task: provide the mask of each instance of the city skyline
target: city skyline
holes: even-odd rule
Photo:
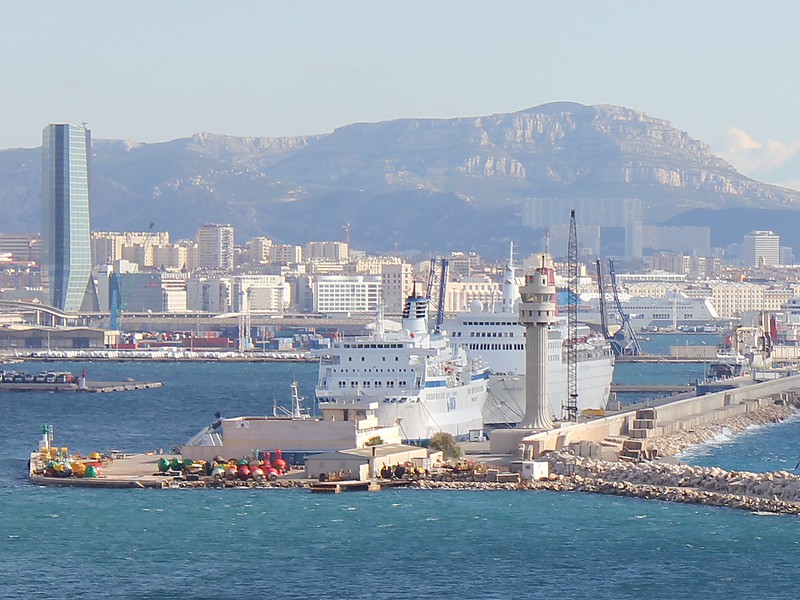
[[[245,2],[237,13],[210,2],[193,3],[191,13],[181,6],[146,2],[131,10],[89,1],[80,12],[55,4],[44,12],[27,3],[13,2],[5,7],[0,49],[16,59],[8,64],[0,107],[10,116],[0,137],[0,148],[35,147],[35,132],[47,122],[89,122],[98,138],[150,142],[170,140],[206,131],[233,135],[275,137],[326,133],[353,122],[376,122],[402,118],[444,118],[512,112],[553,101],[623,105],[666,120],[704,142],[747,175],[766,182],[800,187],[800,126],[794,124],[793,25],[800,9],[785,2],[768,5],[744,4],[744,10],[731,10],[729,4],[714,0],[702,4],[679,2],[661,6],[632,3],[566,5],[551,0],[534,4],[515,2],[490,10],[477,2],[407,3],[400,8],[369,3],[280,5]],[[68,32],[89,27],[93,35],[67,38]]]

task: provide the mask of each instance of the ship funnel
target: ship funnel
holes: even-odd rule
[[[402,328],[415,335],[428,334],[428,299],[414,294],[406,299],[403,310],[402,321]]]

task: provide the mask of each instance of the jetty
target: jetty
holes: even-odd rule
[[[339,493],[349,491],[378,491],[391,488],[406,487],[412,484],[412,480],[408,479],[388,480],[390,479],[378,479],[374,480],[361,481],[349,480],[333,482],[328,481],[324,482],[315,482],[310,487],[311,492],[316,493]]]
[[[652,355],[643,354],[641,355],[620,355],[615,357],[615,363],[673,363],[677,364],[688,363],[708,363],[713,361],[711,357],[695,356]]]
[[[103,393],[129,391],[164,387],[162,382],[154,381],[150,382],[132,381],[86,381],[84,385],[74,382],[65,383],[9,382],[0,382],[0,392],[54,392]]]
[[[695,390],[696,386],[691,384],[625,384],[611,383],[611,392],[620,393],[653,393],[668,394],[690,392]]]

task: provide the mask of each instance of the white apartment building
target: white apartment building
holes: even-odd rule
[[[693,256],[681,254],[663,254],[654,256],[648,259],[650,267],[653,271],[665,271],[673,273],[682,274],[694,278],[708,278],[714,276],[721,268],[721,262],[719,258],[700,256]]]
[[[413,290],[414,282],[414,276],[412,264],[398,262],[394,264],[383,264],[380,271],[382,292],[382,300],[385,314],[400,314],[403,308],[403,304],[406,298],[410,296]]]
[[[486,309],[491,309],[495,302],[500,302],[502,295],[502,283],[494,282],[487,276],[462,278],[458,281],[448,281],[446,291],[444,312],[461,312],[469,310],[471,305],[475,301],[481,302]]]
[[[348,263],[326,260],[320,260],[306,262],[306,272],[313,275],[340,275],[347,274],[345,271]]]
[[[399,257],[385,256],[363,256],[348,264],[346,271],[347,274],[369,275],[382,275],[384,266],[389,265],[399,265],[403,262]]]
[[[187,308],[187,301],[186,280],[172,279],[162,279],[162,308],[163,312],[175,313],[180,312],[186,312]]]
[[[152,263],[153,267],[158,268],[184,269],[189,270],[189,249],[186,245],[176,244],[169,244],[167,245],[160,245],[152,247]]]
[[[0,253],[5,254],[10,253],[12,260],[23,262],[35,262],[40,263],[41,259],[41,237],[37,234],[26,234],[0,233]]]
[[[233,277],[232,294],[232,309],[235,313],[244,311],[277,314],[282,314],[291,304],[291,287],[281,275],[241,275]]]
[[[328,242],[316,241],[314,242],[308,242],[303,249],[303,257],[306,262],[320,260],[338,262],[346,262],[349,258],[349,248],[347,243],[330,241]]]
[[[269,249],[270,264],[285,266],[302,262],[302,247],[288,244],[274,244]]]
[[[313,312],[325,314],[372,313],[377,311],[381,298],[381,276],[318,276],[313,283]]]
[[[743,251],[745,264],[752,267],[765,266],[775,266],[780,264],[780,237],[771,231],[760,230],[752,232],[744,237]]]
[[[227,270],[232,271],[234,267],[234,257],[235,253],[234,240],[234,229],[231,225],[207,224],[199,228],[197,234],[198,256],[199,268]]]
[[[797,294],[792,288],[747,282],[710,282],[708,285],[711,292],[710,298],[718,313],[721,317],[734,318],[740,318],[745,311],[761,311],[778,312],[784,304]]]
[[[452,277],[468,277],[480,262],[480,257],[474,252],[465,253],[456,251],[458,252],[452,252],[448,258],[449,264],[449,271]]]
[[[231,277],[214,277],[194,276],[186,281],[187,303],[187,311],[202,311],[217,314],[231,312],[233,295]]]
[[[94,231],[91,236],[93,261],[98,265],[111,264],[118,260],[122,259],[137,263],[140,267],[153,266],[153,247],[169,244],[169,232],[165,231],[157,232],[150,231],[146,232],[110,232]]]
[[[270,260],[270,249],[273,245],[272,240],[265,237],[255,237],[248,241],[247,245],[248,257],[250,263],[255,264],[269,264]]]

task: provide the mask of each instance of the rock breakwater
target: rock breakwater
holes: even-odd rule
[[[723,421],[705,424],[701,427],[678,431],[673,433],[652,438],[649,442],[649,447],[656,450],[660,456],[673,456],[681,453],[693,446],[709,442],[725,434],[735,434],[740,433],[750,427],[782,422],[796,414],[798,410],[797,400],[792,397],[792,401],[785,404],[772,404],[764,406],[750,412],[734,416]]]
[[[740,471],[729,471],[716,467],[705,467],[657,462],[632,463],[599,461],[563,454],[556,454],[549,458],[551,473],[547,480],[522,484],[524,489],[544,489],[560,491],[577,491],[710,505],[764,512],[800,515],[800,477],[786,471],[759,473]]]

